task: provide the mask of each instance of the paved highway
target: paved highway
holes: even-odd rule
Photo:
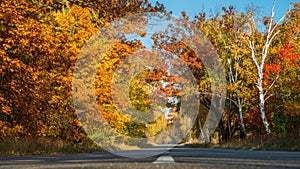
[[[209,168],[226,168],[230,169],[237,168],[275,168],[296,168],[300,169],[300,152],[270,151],[257,151],[237,150],[192,148],[181,146],[177,146],[170,149],[162,154],[146,158],[128,158],[116,155],[109,152],[100,152],[76,154],[52,155],[17,156],[0,156],[0,168],[28,168],[32,169],[37,168],[103,168],[128,168],[132,169],[139,168],[168,168],[172,169]],[[117,153],[125,156],[129,156],[133,154],[143,156],[156,151],[161,151],[162,148],[158,147],[153,149],[147,149],[136,151],[118,151]]]

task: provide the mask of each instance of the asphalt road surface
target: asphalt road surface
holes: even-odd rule
[[[151,152],[152,153],[156,151],[161,151],[162,147],[158,147],[153,149],[145,149],[137,151],[118,151],[119,156],[109,152],[99,152],[75,154],[53,155],[16,156],[0,156],[0,168],[28,168],[32,169],[37,168],[99,168],[103,169],[110,168],[114,169],[117,168],[127,168],[131,169],[140,168],[167,168],[171,169],[210,168],[231,168],[229,169],[238,168],[296,168],[300,169],[300,152],[270,151],[257,151],[237,150],[215,149],[192,148],[181,146],[177,146],[170,149],[162,154],[146,158],[130,158],[122,157],[130,155],[145,156]]]

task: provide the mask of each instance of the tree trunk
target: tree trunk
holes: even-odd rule
[[[243,117],[242,108],[240,105],[239,109],[239,113],[240,123],[240,138],[243,138],[241,139],[246,138],[246,133],[245,126],[243,121]]]
[[[259,102],[260,102],[259,104],[261,119],[264,125],[265,129],[267,133],[267,134],[271,134],[271,129],[270,131],[269,123],[266,117],[264,108],[265,108],[264,92],[263,87],[262,80],[263,76],[262,72],[259,71],[258,74],[258,82],[259,98]]]

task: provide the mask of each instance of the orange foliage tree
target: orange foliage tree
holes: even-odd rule
[[[129,13],[149,11],[164,11],[163,6],[158,4],[156,7],[152,7],[147,1],[104,1],[100,0],[87,2],[79,0],[71,1],[35,0],[31,1],[23,0],[0,1],[0,73],[0,138],[8,136],[14,137],[27,136],[37,136],[54,137],[76,141],[80,141],[83,135],[79,123],[74,112],[71,91],[72,72],[77,57],[81,48],[90,37],[93,34],[105,24],[117,17],[124,16]]]

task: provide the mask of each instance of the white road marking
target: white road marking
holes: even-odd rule
[[[174,159],[173,158],[170,154],[162,154],[157,160],[152,163],[175,163]]]

